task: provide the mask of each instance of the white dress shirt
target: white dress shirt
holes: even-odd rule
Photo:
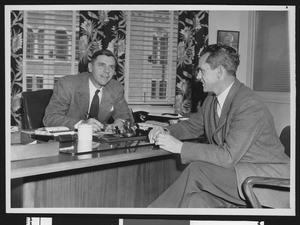
[[[222,93],[217,96],[218,101],[217,108],[217,112],[219,117],[221,116],[221,112],[225,101],[230,89],[231,89],[232,86],[234,82],[234,80]]]
[[[92,100],[97,89],[93,84],[89,78],[89,95],[90,97],[89,102],[89,106],[87,114],[88,113],[89,113],[92,101]],[[102,96],[102,88],[100,88],[100,92],[98,93],[99,99],[99,104],[100,104]],[[78,129],[78,125],[82,123],[85,120],[81,120],[73,126],[75,127],[73,128]]]

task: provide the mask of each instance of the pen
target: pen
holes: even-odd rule
[[[85,113],[86,120],[87,119],[92,118],[94,117],[91,117],[89,113]]]

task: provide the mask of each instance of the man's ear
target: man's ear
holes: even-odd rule
[[[88,71],[91,72],[92,72],[92,63],[90,61],[88,64]]]
[[[218,66],[217,69],[217,76],[219,80],[224,74],[225,72],[225,70],[223,66]]]

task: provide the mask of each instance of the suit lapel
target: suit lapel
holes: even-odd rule
[[[89,103],[89,75],[87,74],[78,75],[78,76],[82,76],[82,81],[79,89],[78,92],[76,92],[77,95],[75,99],[77,99],[78,108],[79,110],[80,116],[82,119],[86,119],[88,113]]]
[[[226,122],[230,108],[232,102],[241,85],[241,83],[236,79],[229,92],[225,100],[220,117],[219,121],[217,125],[216,132],[224,126]]]
[[[241,83],[236,79],[229,92],[225,100],[219,120],[215,130],[212,135],[212,138],[215,143],[219,145],[222,145],[225,137],[224,136],[226,131],[224,127],[226,124],[228,116],[230,110],[231,104],[239,89],[241,85]]]
[[[112,96],[112,92],[110,86],[110,84],[104,86],[102,90],[102,96],[100,104],[98,116],[99,120],[106,120],[107,115],[108,115],[114,110],[113,106],[114,104],[114,100]]]
[[[208,139],[209,143],[213,143],[213,135],[215,131],[216,127],[215,121],[214,108],[213,103],[214,105],[214,97],[216,97],[212,94],[209,94],[207,97],[207,105],[205,108],[208,110],[205,110],[205,118],[209,118],[206,122],[205,129],[206,127],[206,135]]]

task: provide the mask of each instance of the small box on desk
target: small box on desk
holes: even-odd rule
[[[22,160],[36,158],[44,157],[55,156],[59,154],[59,142],[54,141],[52,142],[45,143],[31,144],[26,145],[18,144],[12,144],[11,147],[11,161]]]

